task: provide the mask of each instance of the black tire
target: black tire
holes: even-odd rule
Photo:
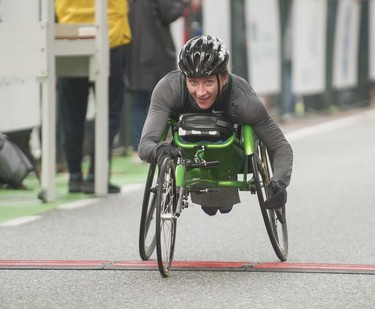
[[[176,235],[177,219],[175,214],[178,198],[176,189],[175,168],[174,161],[167,157],[162,163],[158,180],[156,214],[156,246],[158,266],[160,272],[163,277],[167,277],[169,276],[173,259]]]
[[[139,249],[140,257],[144,260],[148,260],[154,251],[156,244],[156,204],[157,182],[159,173],[159,169],[157,164],[151,164],[149,168],[148,174],[145,186],[142,206],[142,210],[140,223],[139,240]]]
[[[270,241],[277,256],[282,261],[286,261],[288,254],[288,235],[286,217],[285,206],[281,209],[276,210],[270,209],[265,209],[264,202],[267,198],[269,194],[266,190],[266,186],[273,174],[272,172],[272,168],[266,147],[262,143],[257,140],[255,144],[256,148],[251,162],[257,194],[263,218]]]

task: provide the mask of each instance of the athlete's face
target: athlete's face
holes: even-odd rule
[[[212,76],[195,78],[189,77],[186,78],[187,88],[189,92],[197,104],[201,109],[206,110],[210,108],[213,104],[219,92],[218,86],[219,87],[217,80],[216,75],[210,75]],[[220,81],[220,85],[224,85],[225,83],[224,79],[221,74],[219,77]]]

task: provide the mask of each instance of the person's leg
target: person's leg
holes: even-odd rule
[[[125,89],[125,46],[121,46],[111,50],[110,55],[110,67],[109,90],[109,144],[110,154],[112,149],[115,136],[119,133],[120,128],[122,119],[122,111],[124,103]]]
[[[283,102],[284,100],[283,116],[287,118],[294,115],[295,103],[294,95],[292,89],[292,65],[289,61],[285,66],[284,79],[285,79],[284,86],[284,93]]]
[[[81,192],[80,188],[82,180],[82,172],[81,168],[83,153],[84,129],[86,118],[88,99],[89,82],[87,78],[60,78],[58,81],[58,97],[61,116],[61,121],[63,132],[63,145],[70,175],[69,190],[71,192]]]
[[[123,109],[125,90],[125,46],[110,49],[110,74],[108,87],[109,97],[108,101],[109,107],[109,132],[108,157],[111,162],[112,148],[114,139],[120,128],[121,123],[122,107]],[[90,157],[90,165],[88,179],[88,185],[84,191],[87,193],[93,193],[94,189],[93,182],[94,184],[95,160],[95,152],[93,147]],[[116,193],[120,192],[120,188],[110,184],[108,188],[109,193]]]

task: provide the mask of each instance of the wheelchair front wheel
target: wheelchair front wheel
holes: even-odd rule
[[[285,206],[281,209],[276,210],[272,209],[265,209],[264,203],[269,194],[266,190],[266,186],[272,176],[272,168],[269,156],[266,148],[258,139],[256,142],[256,150],[252,158],[252,164],[255,184],[262,215],[270,241],[277,256],[282,261],[286,261],[288,254],[288,235],[286,219]]]
[[[158,165],[154,163],[155,164],[150,164],[144,192],[142,207],[142,211],[141,215],[139,237],[139,252],[142,260],[148,260],[154,251],[156,244],[156,204],[157,182],[158,177],[159,173],[159,169]]]
[[[175,170],[175,166],[174,161],[169,158],[165,158],[160,168],[160,172],[158,180],[156,211],[156,243],[158,267],[160,272],[163,277],[167,277],[169,276],[174,254],[177,220],[175,212],[178,199],[176,187]]]

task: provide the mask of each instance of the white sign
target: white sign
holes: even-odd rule
[[[40,85],[36,78],[17,76],[15,74],[12,76],[0,76],[0,132],[10,132],[30,128],[36,126],[40,126],[41,119],[40,114]],[[0,0],[0,17],[2,26],[12,23],[18,24],[28,22],[35,23],[36,27],[40,19],[39,12],[39,0]],[[28,40],[32,40],[27,28],[22,38],[26,49]],[[13,32],[13,40],[18,39]],[[25,52],[25,62],[28,56]],[[28,58],[31,62],[32,57]]]
[[[359,35],[360,5],[357,0],[342,0],[338,2],[338,7],[334,46],[334,57],[333,80],[333,86],[339,89],[351,87],[355,86],[357,83],[357,67],[358,57]]]
[[[6,78],[4,77],[0,77],[0,132],[4,132],[15,131],[29,128],[40,125],[40,107],[39,84],[35,78],[27,77],[29,78],[13,77]]]
[[[249,79],[252,86],[258,94],[268,94],[275,93],[280,91],[280,37],[279,33],[280,25],[278,5],[278,1],[274,0],[265,0],[261,1],[253,0],[246,0],[245,5],[246,29],[247,37],[248,67]]]
[[[0,21],[15,21],[22,22],[39,21],[40,18],[39,13],[39,4],[40,0],[0,0]]]
[[[229,51],[231,50],[231,35],[230,31],[231,27],[230,11],[230,0],[203,0],[202,3],[202,9],[203,19],[202,17],[203,25],[203,34],[208,35],[212,35],[220,38],[224,42],[226,46]]]
[[[184,20],[181,16],[180,18],[173,22],[170,27],[171,31],[171,33],[174,43],[176,51],[176,63],[177,61],[178,55],[185,42],[184,41]]]
[[[294,2],[293,13],[293,42],[292,67],[293,93],[303,95],[323,92],[325,88],[325,72],[326,50],[326,30],[327,24],[326,20],[327,12],[327,0],[299,0]]]

